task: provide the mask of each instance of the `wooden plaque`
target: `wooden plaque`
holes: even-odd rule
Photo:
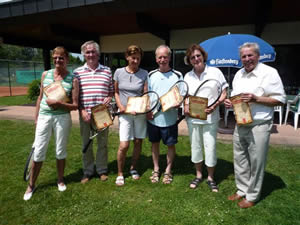
[[[46,96],[50,99],[52,99],[58,101],[69,102],[70,100],[66,94],[66,92],[61,83],[61,81],[56,81],[45,87],[44,88],[43,90]]]
[[[199,97],[195,96],[190,96],[189,99],[189,111],[190,117],[191,117],[203,120],[207,120],[207,114],[205,111],[208,105],[208,98]]]
[[[102,129],[109,126],[113,124],[113,122],[109,112],[106,106],[102,104],[100,104],[91,108],[92,113],[92,117],[98,130]]]
[[[160,98],[160,102],[162,107],[162,111],[164,112],[175,106],[176,106],[183,100],[183,96],[181,96],[179,90],[177,86],[174,86],[172,89],[162,96]]]
[[[235,115],[235,118],[238,125],[251,124],[253,121],[250,108],[248,103],[242,101],[241,99],[241,95],[237,95],[230,98],[231,102],[232,102]]]
[[[133,112],[140,113],[145,113],[147,111],[147,107],[149,100],[149,96],[147,95],[145,95],[141,97],[129,97],[128,100],[126,108],[125,113],[129,113]]]

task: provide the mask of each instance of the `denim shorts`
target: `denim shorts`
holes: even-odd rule
[[[177,137],[178,139],[178,125],[176,124],[173,125],[168,127],[159,127],[147,122],[147,128],[149,140],[151,142],[160,142],[161,139],[165,145],[170,146],[174,145],[178,142]]]

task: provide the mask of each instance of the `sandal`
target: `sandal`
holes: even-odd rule
[[[163,183],[166,184],[171,184],[173,180],[173,176],[170,174],[165,173],[163,179]]]
[[[207,183],[210,188],[212,191],[213,192],[218,192],[218,187],[215,181],[213,181],[207,180]]]
[[[129,172],[133,179],[134,180],[139,180],[140,179],[140,175],[138,174],[137,170],[130,170]]]
[[[124,177],[125,176],[119,176],[116,178],[116,182],[115,182],[117,186],[123,186],[125,184]]]
[[[191,182],[189,187],[192,189],[196,189],[198,186],[203,180],[202,178],[196,178],[198,177],[194,178]]]
[[[158,183],[159,181],[160,176],[160,172],[158,171],[152,171],[152,176],[150,178],[151,182],[154,183]]]

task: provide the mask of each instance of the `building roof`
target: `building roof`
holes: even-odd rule
[[[233,25],[253,24],[255,27],[255,35],[260,36],[264,28],[265,24],[279,22],[300,21],[300,1],[286,0],[284,1],[278,0],[186,0],[69,0],[16,0],[2,5],[0,1],[0,35],[5,43],[50,49],[58,45],[62,45],[66,47],[71,51],[78,52],[82,43],[87,40],[91,40],[99,41],[99,36],[106,35],[125,34],[147,32],[154,34],[169,43],[171,30]]]

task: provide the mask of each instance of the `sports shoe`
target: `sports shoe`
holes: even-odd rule
[[[62,192],[66,190],[67,188],[65,184],[60,185],[62,184],[57,184],[58,188],[58,191]]]
[[[36,188],[34,187],[31,192],[27,193],[24,194],[23,199],[26,201],[30,200],[32,196],[35,191]]]

